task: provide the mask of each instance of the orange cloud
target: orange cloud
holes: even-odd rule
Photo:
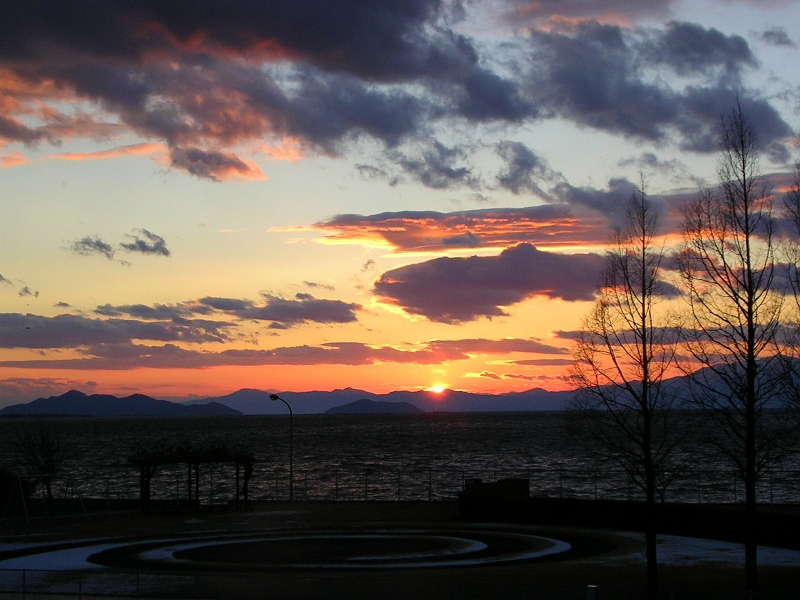
[[[622,27],[628,27],[632,26],[632,22],[624,14],[613,12],[601,14],[591,17],[569,17],[557,14],[553,14],[536,28],[545,31],[568,30],[576,28],[584,23],[594,21],[602,24],[611,25],[618,25]],[[521,15],[525,17],[534,16],[534,12],[528,6],[527,9],[520,11]]]
[[[121,146],[101,151],[82,153],[71,153],[51,154],[48,158],[75,161],[117,158],[122,156],[152,154],[158,152],[167,150],[163,144],[150,142],[143,143]]]
[[[589,21],[594,21],[604,24],[613,24],[631,28],[634,21],[641,17],[663,17],[668,15],[670,0],[648,0],[644,2],[631,2],[627,0],[613,0],[602,2],[591,0],[558,1],[548,0],[519,1],[519,8],[510,11],[507,15],[508,21],[518,23],[522,21],[532,22],[536,28],[545,31],[551,31],[557,29],[568,29]]]
[[[290,137],[282,140],[281,143],[275,146],[262,145],[261,150],[273,159],[296,163],[303,159],[306,155],[303,150],[300,140]]]
[[[14,151],[9,155],[4,156],[0,156],[0,168],[4,168],[30,163],[32,160],[18,151]]]
[[[340,215],[313,225],[313,229],[337,232],[318,240],[322,243],[349,243],[370,246],[389,246],[400,252],[440,251],[459,248],[503,248],[522,242],[532,243],[539,247],[551,247],[580,246],[606,243],[608,236],[608,224],[603,216],[577,215],[567,205],[542,205],[527,208],[491,209],[445,213],[430,211],[408,211],[367,216],[355,215]]]

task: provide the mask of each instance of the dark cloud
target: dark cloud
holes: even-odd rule
[[[0,275],[0,285],[13,285],[11,281],[6,278],[1,274]]]
[[[737,91],[721,85],[715,88],[707,87],[688,87],[679,105],[685,111],[675,125],[683,136],[679,144],[685,149],[697,152],[718,152],[720,145],[720,133],[719,124],[721,116],[730,114],[737,101],[737,97],[742,110],[752,125],[759,139],[760,150],[768,155],[773,162],[784,164],[791,158],[783,140],[792,136],[792,130],[768,101],[744,94],[738,97]]]
[[[571,301],[593,299],[598,279],[604,264],[604,257],[594,254],[565,255],[541,251],[529,244],[521,244],[504,250],[499,256],[459,258],[439,258],[422,263],[405,266],[386,272],[375,282],[374,293],[384,301],[400,306],[408,313],[421,315],[433,321],[455,324],[483,317],[506,316],[505,308],[535,296],[543,296]]]
[[[115,247],[98,236],[87,236],[72,243],[70,250],[75,254],[85,256],[100,254],[110,260],[114,260],[118,248],[128,252],[155,255],[170,256],[170,252],[166,245],[165,239],[145,229],[135,229],[132,234],[127,234],[126,237],[133,238],[133,242],[122,242]],[[125,261],[118,261],[123,264],[130,265]]]
[[[664,30],[658,31],[646,41],[643,53],[650,63],[669,67],[679,75],[709,75],[713,69],[722,68],[726,74],[734,74],[746,67],[756,67],[756,61],[745,39],[737,35],[728,36],[713,28],[707,29],[698,24],[683,22],[671,22],[666,25]]]
[[[198,302],[199,304],[221,311],[235,313],[252,308],[254,304],[252,301],[243,299],[224,298],[218,297],[203,297]]]
[[[556,27],[548,31],[534,30],[531,34],[531,46],[534,56],[529,84],[541,103],[550,113],[594,128],[629,137],[653,141],[665,141],[675,137],[680,147],[700,152],[716,152],[720,116],[731,111],[738,97],[745,111],[752,119],[765,147],[781,146],[792,131],[772,105],[742,84],[740,78],[743,69],[755,66],[755,60],[745,40],[739,36],[728,36],[716,30],[689,23],[669,23],[662,29],[625,29],[617,25],[604,25],[594,21],[583,21],[573,25]],[[678,90],[669,87],[660,77],[653,81],[647,75],[667,67],[677,75],[689,77],[689,84]],[[771,156],[775,158],[777,150],[771,150]]]
[[[594,128],[633,137],[659,141],[665,137],[664,127],[674,121],[677,116],[674,96],[668,89],[645,83],[637,69],[634,50],[626,41],[621,27],[590,22],[585,22],[567,30],[533,31],[531,39],[534,58],[532,84],[537,88],[542,104],[548,106],[553,113]]]
[[[535,179],[551,178],[546,165],[537,155],[521,142],[503,141],[497,145],[496,150],[498,154],[506,163],[505,170],[496,176],[498,186],[509,190],[515,194],[529,192],[542,197],[547,197]]]
[[[135,233],[127,236],[133,238],[133,242],[124,242],[120,244],[121,248],[129,252],[134,252],[149,255],[159,255],[169,257],[171,253],[166,245],[166,241],[161,237],[145,229],[138,229],[133,232],[138,232],[141,236]]]
[[[31,290],[28,286],[24,286],[19,290],[18,294],[20,297],[24,297],[28,296],[38,298],[40,292],[37,290]]]
[[[344,1],[335,5],[319,0],[254,3],[238,0],[222,5],[210,0],[166,8],[162,3],[144,0],[106,6],[98,11],[94,2],[75,0],[33,5],[21,1],[0,5],[0,61],[21,75],[32,86],[50,78],[81,97],[98,101],[138,132],[168,141],[173,165],[201,177],[222,178],[220,172],[248,177],[261,174],[255,166],[213,146],[233,147],[241,140],[290,135],[328,152],[359,131],[392,144],[417,127],[423,106],[418,98],[405,92],[376,89],[370,82],[385,84],[422,78],[466,80],[478,71],[476,52],[467,38],[432,26],[444,15],[444,4],[438,0]],[[8,119],[6,137],[31,142],[43,135]],[[285,69],[260,68],[281,58],[292,59],[294,72],[287,80]]]
[[[0,55],[15,61],[35,61],[52,48],[71,54],[98,56],[133,62],[143,61],[149,51],[158,50],[168,54],[188,50],[212,52],[218,49],[239,54],[259,52],[265,57],[296,56],[333,70],[345,70],[365,77],[391,80],[413,73],[433,75],[444,70],[451,70],[464,60],[463,49],[446,35],[423,37],[422,27],[437,17],[443,7],[439,0],[401,0],[393,2],[371,2],[363,0],[343,0],[334,6],[324,0],[278,0],[267,3],[254,3],[243,0],[231,0],[222,4],[211,0],[163,2],[152,0],[113,3],[98,10],[96,4],[87,0],[43,1],[33,5],[22,0],[3,3],[0,13]]]
[[[534,381],[543,379],[545,378],[539,375],[536,376],[520,374],[512,373],[506,373],[502,375],[504,379],[513,379],[527,381]]]
[[[232,176],[237,176],[247,179],[265,179],[263,172],[251,161],[246,161],[233,154],[216,151],[206,151],[196,148],[171,148],[170,153],[171,166],[184,170],[193,175],[215,181],[221,181]]]
[[[481,239],[470,231],[466,231],[464,234],[447,237],[442,238],[442,244],[446,247],[469,248],[473,248],[481,246]]]
[[[536,338],[510,338],[498,340],[476,338],[474,339],[450,340],[436,340],[429,342],[429,347],[433,349],[462,353],[467,356],[490,354],[523,353],[548,354],[570,354],[568,349],[551,345]]]
[[[435,141],[432,145],[423,150],[419,156],[410,156],[399,151],[395,151],[388,154],[393,163],[400,167],[405,175],[427,187],[435,189],[447,189],[464,186],[475,187],[480,185],[479,179],[473,175],[471,169],[461,164],[467,157],[467,152],[464,148],[448,147]],[[396,175],[392,178],[398,180],[400,176]]]
[[[331,285],[314,282],[308,281],[303,281],[303,285],[311,289],[324,289],[330,291],[335,291],[335,287]]]
[[[74,242],[71,246],[72,252],[79,255],[86,256],[96,254],[100,254],[104,256],[109,260],[113,260],[115,255],[115,248],[97,236],[87,236]]]
[[[762,32],[755,34],[757,38],[766,43],[775,46],[781,46],[794,48],[798,45],[789,36],[783,27],[773,26]]]
[[[484,371],[480,373],[480,377],[485,378],[487,378],[495,380],[500,380],[503,378],[501,377],[495,373],[488,371]]]
[[[71,308],[71,306],[69,303],[61,301],[58,302],[53,305],[58,308]]]
[[[26,126],[16,119],[0,115],[0,139],[9,142],[21,142],[27,144],[32,144],[39,141],[47,136],[44,132],[33,129]]]
[[[510,361],[511,363],[522,366],[571,366],[575,361],[568,359],[524,359],[522,360],[518,360]]]
[[[658,158],[657,154],[650,152],[643,152],[638,157],[621,160],[618,162],[619,166],[635,166],[642,170],[646,170],[668,174],[685,171],[684,165],[675,159],[665,161]]]
[[[230,317],[259,321],[272,321],[269,327],[282,329],[296,326],[305,323],[317,323],[328,324],[353,322],[357,320],[356,312],[361,309],[361,305],[337,300],[318,299],[307,293],[297,293],[293,299],[286,299],[278,296],[264,295],[264,304],[258,304],[250,300],[219,297],[203,297],[198,300],[166,305],[158,304],[151,306],[141,304],[116,306],[108,304],[96,308],[94,312],[102,316],[113,317],[127,316],[143,320],[171,320],[177,323],[216,323],[212,321],[186,320],[195,315],[208,315],[217,312]]]
[[[418,364],[428,365],[467,359],[472,355],[513,352],[562,353],[567,351],[549,346],[537,340],[498,340],[472,339],[468,340],[441,340],[420,344],[417,348],[401,349],[390,346],[372,346],[358,342],[334,342],[313,346],[306,345],[259,350],[228,350],[216,352],[185,349],[168,342],[160,347],[127,342],[94,344],[85,350],[86,357],[65,359],[49,359],[2,361],[0,365],[5,367],[83,370],[122,370],[142,368],[173,369],[199,369],[221,366],[312,365],[368,365],[381,363]]]
[[[94,311],[98,315],[110,317],[128,316],[144,320],[168,320],[179,321],[196,314],[209,314],[211,311],[200,306],[185,304],[166,305],[162,304],[157,304],[153,306],[149,306],[141,304],[114,306],[108,304],[97,307]]]
[[[565,331],[563,330],[557,330],[552,332],[552,333],[557,339],[576,340],[580,339],[582,332],[578,330]]]
[[[587,208],[608,216],[611,223],[617,223],[625,217],[626,208],[636,188],[635,184],[624,178],[614,178],[609,181],[608,188],[604,190],[588,187],[577,187],[565,182],[558,183],[552,190],[552,196],[562,203],[572,206]]]
[[[364,133],[382,141],[390,147],[396,146],[405,136],[415,133],[422,125],[422,118],[426,110],[425,102],[408,93],[392,89],[386,91],[366,85],[363,81],[350,77],[305,72],[299,82],[302,86],[300,94],[285,100],[285,111],[282,126],[286,135],[298,135],[331,154],[340,153],[342,144]]]
[[[272,321],[272,328],[285,328],[308,322],[328,324],[341,323],[348,323],[357,321],[357,313],[362,305],[335,300],[319,299],[305,293],[298,293],[293,300],[270,295],[265,295],[266,304],[237,311],[236,314],[244,318],[256,320]]]
[[[479,122],[499,120],[513,122],[517,122],[524,119],[538,116],[539,110],[529,97],[525,96],[517,82],[504,79],[493,73],[480,69],[472,73],[461,82],[461,88],[460,97],[457,102],[457,114],[473,121]]]
[[[669,23],[661,28],[633,28],[582,20],[588,16],[664,14],[668,0],[648,4],[639,0],[511,2],[517,25],[557,14],[581,20],[555,19],[548,29],[532,29],[527,40],[509,40],[500,52],[453,31],[451,17],[464,10],[460,3],[441,0],[281,0],[263,3],[238,0],[222,3],[211,0],[164,2],[141,0],[108,3],[100,9],[92,0],[10,0],[0,4],[0,73],[14,82],[6,87],[0,123],[0,141],[57,143],[74,136],[116,135],[125,129],[166,145],[171,167],[205,179],[264,178],[256,162],[238,155],[242,148],[264,144],[291,144],[298,152],[340,155],[362,136],[380,142],[379,154],[393,165],[360,165],[363,175],[383,175],[396,184],[400,175],[436,189],[485,186],[465,149],[435,138],[439,125],[518,124],[557,117],[617,135],[705,152],[717,150],[708,137],[738,95],[745,109],[750,104],[766,150],[773,160],[786,155],[782,145],[790,130],[770,103],[742,84],[742,74],[756,63],[745,39],[690,23]],[[519,147],[501,146],[507,165],[496,180],[510,191],[536,193],[536,169]],[[111,115],[106,123],[83,113],[62,112],[61,105],[87,100]],[[680,81],[675,82],[659,75],[665,70]]]
[[[148,340],[164,342],[178,341],[196,343],[229,341],[230,323],[197,320],[169,321],[147,321],[127,319],[96,319],[66,314],[50,317],[27,314],[3,313],[0,317],[0,347],[37,349],[56,348],[74,348],[93,345],[126,343],[136,340]]]
[[[385,179],[389,180],[390,185],[395,186],[399,181],[390,177],[389,173],[385,170],[374,165],[362,164],[356,164],[355,166],[357,170],[363,178],[368,180],[375,179]]]

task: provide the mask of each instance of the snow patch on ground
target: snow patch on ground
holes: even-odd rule
[[[659,564],[667,566],[687,566],[701,564],[713,564],[740,565],[744,563],[744,544],[668,535],[658,535],[657,551]],[[758,564],[766,566],[786,566],[793,567],[800,566],[800,551],[763,546],[758,547]],[[644,534],[629,532],[621,535],[642,541],[642,549],[626,555],[616,556],[604,559],[606,561],[630,561],[645,562],[644,547]]]
[[[118,544],[103,544],[66,549],[23,556],[0,561],[0,569],[31,569],[68,571],[73,570],[102,569],[106,568],[89,562],[88,557],[99,552],[121,546]]]

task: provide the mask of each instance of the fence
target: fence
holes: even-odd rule
[[[66,571],[23,569],[0,569],[0,596],[21,598],[25,600],[55,596],[62,598],[169,598],[175,600],[206,600],[235,597],[247,600],[262,598],[311,597],[322,600],[347,598],[351,600],[381,598],[387,600],[404,600],[410,598],[436,598],[442,600],[549,600],[573,598],[579,600],[590,598],[593,591],[599,591],[603,600],[644,600],[650,598],[645,589],[625,586],[587,586],[579,584],[544,585],[534,580],[495,579],[463,581],[463,577],[434,575],[406,577],[399,586],[384,578],[368,578],[351,576],[346,578],[303,577],[272,573],[268,575],[246,573],[216,574],[127,573],[92,570]],[[742,590],[724,590],[661,588],[657,600],[789,600],[798,597],[793,593],[759,591],[756,597]]]
[[[590,499],[643,500],[643,493],[624,472],[606,469],[587,470],[563,467],[478,470],[439,468],[388,469],[377,466],[341,468],[330,470],[301,467],[294,470],[294,499],[304,501],[431,501],[455,500],[467,479],[494,480],[513,477],[528,479],[531,496]],[[92,507],[90,512],[112,512],[112,507],[137,499],[139,495],[138,477],[80,481],[76,476],[65,474],[53,480],[54,495],[65,499],[80,512],[85,512],[83,500]],[[695,471],[674,480],[664,493],[663,501],[690,503],[737,503],[745,501],[742,484],[732,473],[719,470]],[[771,470],[760,479],[757,491],[758,501],[763,504],[785,504],[800,503],[800,469]],[[233,470],[218,466],[201,471],[199,505],[205,507],[227,506],[235,497],[235,479]],[[283,468],[256,469],[249,485],[251,500],[285,500],[289,498],[289,471]],[[186,505],[186,475],[183,471],[164,469],[156,474],[151,483],[151,499],[163,505],[174,501],[176,506]],[[15,508],[11,498],[1,509],[0,518],[20,517],[19,502]],[[40,507],[39,516],[46,514],[50,518],[40,485],[35,493]]]

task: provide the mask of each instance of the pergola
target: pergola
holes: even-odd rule
[[[224,445],[216,443],[197,445],[185,442],[177,444],[164,444],[149,448],[136,448],[127,460],[128,464],[139,468],[140,476],[140,501],[141,509],[144,514],[150,514],[151,481],[160,466],[187,464],[187,487],[188,505],[199,509],[200,487],[199,469],[201,464],[234,463],[236,482],[235,507],[239,511],[240,497],[243,497],[245,510],[248,506],[248,485],[256,461],[252,454],[238,449],[232,449]],[[192,492],[194,487],[194,501]]]

